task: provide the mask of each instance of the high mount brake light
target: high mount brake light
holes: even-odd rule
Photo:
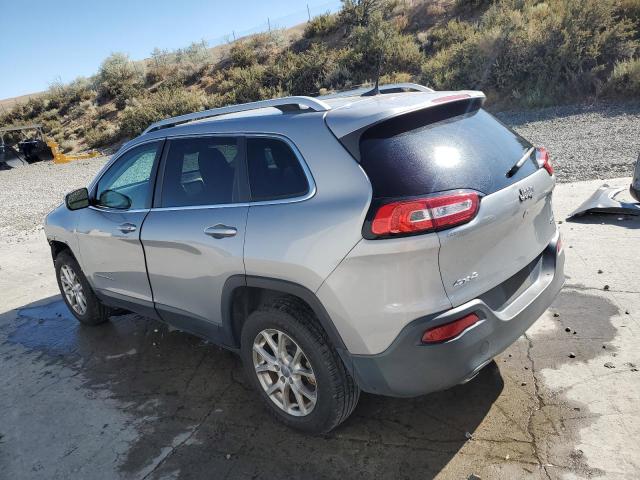
[[[371,225],[371,232],[376,235],[389,235],[441,230],[466,223],[473,219],[478,211],[479,198],[476,192],[460,192],[419,199],[393,202],[381,206],[377,211]]]
[[[550,162],[549,154],[545,147],[538,147],[536,150],[536,159],[538,164],[540,168],[544,168],[550,176],[554,174],[554,170]]]

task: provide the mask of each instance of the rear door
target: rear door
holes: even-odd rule
[[[365,131],[359,140],[359,154],[363,168],[371,180],[374,193],[374,205],[400,199],[428,197],[461,190],[476,192],[480,198],[478,213],[469,223],[437,232],[440,243],[439,264],[444,287],[454,307],[473,298],[506,280],[535,259],[551,241],[555,231],[551,206],[551,193],[555,179],[537,164],[536,151],[531,144],[481,109],[468,102],[459,102],[425,109],[383,122]],[[517,162],[520,168],[507,174]]]
[[[168,140],[160,172],[154,206],[145,220],[141,235],[146,254],[148,272],[156,307],[163,319],[185,330],[211,338],[218,334],[221,321],[221,297],[225,281],[232,275],[244,275],[243,248],[248,209],[243,139],[232,137],[202,136]]]

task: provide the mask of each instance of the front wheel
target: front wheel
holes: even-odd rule
[[[108,307],[104,306],[95,295],[75,258],[67,252],[63,250],[55,259],[54,263],[58,285],[64,301],[71,312],[76,318],[80,322],[87,325],[97,325],[108,321],[110,312]]]
[[[241,354],[247,375],[271,413],[288,426],[311,433],[326,433],[344,421],[353,411],[357,403],[360,391],[324,332],[315,321],[313,314],[306,305],[288,298],[280,298],[268,306],[264,306],[250,314],[242,328]]]

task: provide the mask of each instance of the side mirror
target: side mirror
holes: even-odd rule
[[[76,190],[69,193],[65,196],[65,201],[66,207],[70,210],[77,210],[85,208],[89,206],[89,196],[87,188],[82,188]]]
[[[120,209],[125,210],[130,208],[132,203],[131,199],[127,196],[117,191],[113,190],[104,190],[100,195],[97,203],[101,206],[116,209]]]

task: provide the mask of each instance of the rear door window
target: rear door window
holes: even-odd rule
[[[264,201],[291,198],[305,195],[309,190],[309,185],[305,174],[296,155],[286,142],[275,138],[249,137],[247,141],[247,160],[251,197],[252,201]]]
[[[240,183],[241,161],[238,140],[234,138],[207,137],[176,139],[170,141],[164,169],[160,207],[204,206],[236,203],[240,201]]]
[[[467,111],[468,106],[464,101],[457,105],[446,105],[421,110],[385,121],[366,130],[360,138],[360,155],[362,167],[370,178],[376,198],[416,196],[456,189],[473,189],[485,194],[490,194],[519,181],[537,170],[534,153],[513,177],[507,178],[506,172],[531,148],[531,144],[482,109]]]

